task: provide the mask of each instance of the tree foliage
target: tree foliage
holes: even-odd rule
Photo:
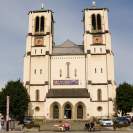
[[[23,119],[24,116],[28,109],[29,96],[28,95],[27,91],[23,86],[23,85],[20,81],[21,80],[16,81],[9,81],[5,87],[5,89],[4,87],[0,93],[0,113],[2,113],[5,117],[6,115],[6,97],[9,96],[10,96],[10,113],[9,113],[11,118],[13,118],[17,120],[19,120]]]
[[[117,110],[121,112],[123,116],[124,115],[128,112],[131,112],[133,107],[133,86],[127,83],[123,83],[122,85],[121,83],[117,89],[116,94],[116,98]]]

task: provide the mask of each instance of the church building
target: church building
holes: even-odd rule
[[[97,8],[94,2],[92,6],[83,10],[83,26],[84,30],[83,37],[83,44],[77,44],[69,40],[64,41],[61,45],[57,45],[54,40],[54,19],[52,10],[47,10],[43,8],[29,12],[29,25],[28,32],[26,40],[26,49],[24,57],[24,74],[23,78],[24,86],[26,87],[30,97],[29,109],[28,110],[28,115],[38,119],[59,120],[69,119],[70,120],[86,120],[93,116],[98,118],[103,117],[112,117],[115,112],[114,100],[115,102],[115,90],[116,88],[114,76],[114,55],[112,51],[111,42],[111,35],[109,27],[108,16],[109,9],[105,8]]]

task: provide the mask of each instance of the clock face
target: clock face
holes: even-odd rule
[[[39,37],[35,38],[35,45],[38,46],[43,45],[43,37]]]
[[[98,36],[93,36],[93,44],[103,44],[103,40],[101,35],[96,35]]]

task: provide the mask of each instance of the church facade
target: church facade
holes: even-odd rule
[[[111,34],[109,29],[108,16],[108,8],[98,8],[94,6],[90,8],[84,9],[83,14],[83,25],[84,29],[83,40],[83,45],[78,45],[71,41],[67,40],[60,45],[55,45],[54,40],[54,25],[53,12],[50,10],[45,10],[43,9],[29,12],[29,25],[27,37],[26,42],[26,50],[24,58],[24,75],[23,80],[25,88],[26,87],[30,97],[30,101],[29,106],[28,115],[40,119],[46,119],[50,120],[59,119],[61,120],[66,119],[77,120],[81,119],[86,120],[93,116],[98,117],[112,117],[115,112],[114,100],[115,102],[115,88],[116,88],[114,76],[114,57],[111,46]]]

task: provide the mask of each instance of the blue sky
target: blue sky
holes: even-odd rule
[[[28,28],[28,14],[27,16],[29,10],[33,10],[40,9],[41,3],[45,3],[45,8],[54,10],[54,18],[56,22],[55,25],[55,40],[56,44],[60,44],[67,39],[71,40],[78,44],[81,44],[83,40],[83,25],[81,21],[82,19],[82,10],[87,7],[91,7],[92,0],[1,0],[0,3],[0,44],[0,87],[4,86],[5,83],[9,80],[22,79],[23,71],[23,57],[25,50],[25,44],[26,36]],[[117,84],[118,84],[124,81],[131,83],[133,83],[133,32],[132,34],[133,28],[133,0],[97,0],[97,7],[106,7],[110,9],[109,16],[109,20],[110,28],[112,35],[112,44],[113,50],[115,54],[115,77]]]

